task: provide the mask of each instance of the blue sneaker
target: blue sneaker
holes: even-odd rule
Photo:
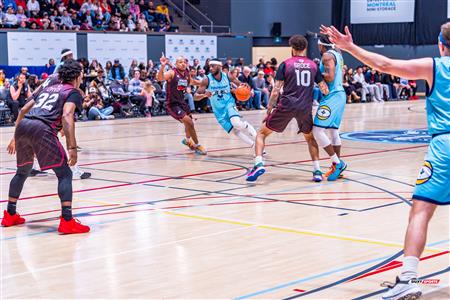
[[[342,160],[341,159],[339,164],[337,164],[333,163],[334,169],[332,173],[328,176],[328,181],[333,181],[337,180],[343,171],[347,168],[347,164]]]
[[[247,175],[246,181],[253,182],[257,180],[259,176],[263,175],[265,173],[265,169],[262,163],[258,163],[260,164],[255,165],[252,169]]]
[[[323,173],[319,170],[317,170],[313,172],[313,179],[311,179],[315,182],[321,182],[323,179]]]

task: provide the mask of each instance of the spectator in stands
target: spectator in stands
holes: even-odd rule
[[[249,67],[245,66],[243,69],[243,74],[238,77],[240,78],[238,78],[242,83],[246,83],[250,86],[251,90],[251,98],[245,103],[245,107],[248,109],[261,109],[261,93],[258,91],[254,90],[252,77],[250,76],[251,70]]]
[[[140,14],[140,8],[138,4],[136,4],[135,0],[130,0],[129,3],[129,10],[130,16],[131,14],[133,19],[135,22],[138,18]]]
[[[114,62],[114,64],[111,69],[111,78],[114,80],[122,80],[125,78],[125,74],[123,66],[120,63],[119,59],[115,59]]]
[[[276,72],[278,66],[278,62],[276,58],[274,57],[272,58],[271,59],[271,65],[272,69]]]
[[[112,115],[113,111],[114,110],[112,106],[106,107],[105,106],[96,88],[92,86],[89,88],[89,92],[86,96],[83,103],[83,108],[87,111],[88,119],[91,120],[105,120],[114,119],[114,115]]]
[[[268,88],[269,94],[271,93],[273,89],[275,84],[274,77],[273,75],[269,74],[266,79],[266,87]]]
[[[25,23],[28,19],[28,18],[25,14],[25,12],[22,6],[18,6],[16,15],[17,19],[17,23],[20,24],[23,20]]]
[[[374,83],[378,86],[380,91],[381,91],[381,100],[387,100],[391,99],[390,89],[389,85],[385,84],[383,84],[382,79],[382,74],[376,70],[374,70],[373,79],[374,77]]]
[[[208,75],[210,72],[210,67],[209,62],[210,64],[210,58],[207,58],[205,61],[205,63],[203,69],[205,70],[205,74]]]
[[[30,89],[31,92],[33,92],[40,84],[39,80],[37,75],[33,74],[29,76],[28,81],[28,85]]]
[[[133,78],[134,77],[134,73],[136,69],[138,66],[138,61],[135,59],[133,59],[131,63],[129,68],[128,75],[129,78]]]
[[[358,96],[356,92],[358,88],[357,87],[353,78],[353,69],[349,68],[345,73],[343,77],[343,86],[347,96],[347,103],[358,102],[362,99]]]
[[[54,24],[58,29],[62,24],[61,19],[61,17],[59,15],[57,10],[54,10],[52,13],[51,17],[50,15],[50,19]]]
[[[368,84],[365,79],[365,77],[363,71],[363,67],[359,66],[355,75],[354,76],[354,80],[359,83],[360,83],[362,87],[361,94],[362,94],[361,99],[362,102],[366,102],[366,95],[370,93],[370,96],[371,94],[373,100],[380,103],[381,99],[379,97],[379,92],[378,87],[377,87],[373,84]]]
[[[199,59],[195,58],[193,61],[193,65],[192,66],[196,71],[197,73],[201,68],[201,67]]]
[[[12,7],[15,12],[17,9],[17,5],[15,0],[4,0],[2,1],[3,3],[3,7],[7,9],[10,7]]]
[[[129,31],[131,31],[131,32],[136,30],[136,25],[133,19],[133,15],[132,17],[131,13],[128,17],[126,25]]]
[[[145,32],[149,31],[148,23],[144,14],[145,13],[141,13],[137,23],[136,26],[136,31],[139,32]]]
[[[146,11],[148,10],[148,5],[146,0],[139,0],[138,4],[140,9],[141,14],[142,14]]]
[[[4,18],[3,23],[4,27],[9,28],[17,28],[18,23],[17,16],[15,15],[13,6],[10,3],[7,8],[5,15],[4,13]]]
[[[389,87],[389,94],[391,99],[393,100],[397,100],[397,93],[396,89],[394,85],[394,77],[389,74],[382,74],[381,82]]]
[[[109,25],[109,30],[115,31],[119,31],[121,27],[120,17],[113,15],[111,18]]]
[[[398,95],[399,93],[399,98],[403,100],[408,100],[411,94],[411,89],[412,89],[409,83],[408,79],[402,78],[400,78],[399,82],[400,82]]]
[[[3,69],[0,69],[0,87],[3,87],[5,83],[6,79],[6,75]]]
[[[271,61],[267,61],[265,64],[264,70],[263,73],[267,75],[270,74],[274,76],[275,74],[275,72],[273,68],[272,67]]]
[[[40,6],[38,1],[34,0],[28,0],[27,5],[28,13],[28,15],[30,18],[33,14],[33,12],[37,14],[35,15],[38,15],[40,11]]]
[[[130,13],[130,3],[126,3],[125,0],[119,0],[119,3],[117,5],[118,10],[122,19],[126,19]]]
[[[112,11],[110,6],[107,2],[107,0],[101,0],[99,7],[100,11],[104,18],[104,20],[106,24],[109,23],[109,22],[111,18],[111,13]]]
[[[151,117],[151,114],[150,114],[153,103],[155,96],[154,94],[155,88],[150,80],[146,80],[144,83],[143,88],[141,92],[141,96],[143,96],[146,98],[145,107],[146,105],[145,112],[147,117]]]
[[[154,64],[153,60],[149,59],[147,63],[146,69],[147,73],[147,78],[153,82],[154,82],[156,77],[157,71],[156,66]]]
[[[17,120],[19,109],[25,105],[27,98],[31,96],[31,92],[29,87],[26,81],[26,76],[24,73],[20,73],[17,78],[15,82],[10,88],[10,96],[7,104],[11,111],[13,115],[13,121]]]
[[[75,27],[72,21],[72,19],[67,10],[64,10],[61,19],[62,26],[62,30],[74,30],[79,29],[79,27]]]
[[[268,103],[269,95],[269,91],[266,85],[266,81],[264,72],[263,71],[259,71],[257,77],[253,78],[253,86],[255,90],[255,92],[257,91],[261,93],[261,101],[262,105],[266,108]],[[273,75],[270,72],[269,75]]]
[[[244,64],[244,60],[241,56],[241,58],[238,58],[236,61],[235,66],[237,66],[241,67],[242,70]]]
[[[112,65],[111,61],[107,61],[105,64],[105,73],[106,77],[108,80],[112,79],[112,74],[111,69],[112,71]]]
[[[134,72],[134,76],[129,82],[128,86],[128,90],[130,93],[130,101],[138,107],[139,107],[139,111],[144,115],[146,114],[146,109],[145,105],[146,101],[146,97],[142,96],[141,94],[143,87],[143,83],[140,79],[141,73],[137,68]]]
[[[411,86],[411,94],[409,99],[412,100],[416,100],[419,98],[416,95],[417,89],[417,85],[415,80],[409,80],[409,83],[408,81],[410,88]]]
[[[69,0],[67,7],[67,11],[68,10],[70,14],[76,13],[80,10],[81,6],[78,4],[77,0]]]
[[[256,66],[258,69],[262,69],[260,68],[264,69],[265,67],[264,59],[262,58],[260,58],[257,65]]]

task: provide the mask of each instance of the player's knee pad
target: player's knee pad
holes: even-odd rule
[[[329,146],[331,144],[330,140],[326,134],[325,129],[325,128],[318,127],[314,126],[313,129],[313,133],[314,137],[316,140],[318,145],[322,148]]]
[[[61,202],[68,201],[72,201],[72,176],[73,178],[72,172],[69,166],[65,165],[64,166],[58,167],[53,169],[58,179],[58,194],[60,198]]]
[[[341,146],[342,143],[341,140],[338,129],[330,129],[331,137],[331,142],[333,146]]]
[[[242,130],[246,128],[247,126],[246,122],[242,121],[240,117],[232,117],[230,120],[231,123],[236,130]]]

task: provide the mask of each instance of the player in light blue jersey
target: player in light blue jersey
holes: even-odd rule
[[[252,125],[242,119],[236,107],[235,100],[231,93],[231,87],[230,82],[232,82],[239,86],[243,84],[236,78],[229,74],[222,72],[222,64],[220,60],[215,59],[210,61],[210,73],[206,78],[202,80],[201,84],[194,97],[195,100],[200,100],[206,97],[210,98],[211,106],[218,122],[227,133],[233,132],[237,136],[244,142],[250,146],[254,145],[257,132]]]
[[[330,36],[330,40],[340,48],[348,52],[357,59],[373,68],[382,72],[413,80],[426,79],[427,87],[427,113],[428,129],[432,137],[424,163],[417,180],[412,199],[413,203],[409,218],[409,223],[405,238],[403,266],[401,274],[396,279],[396,283],[386,284],[390,289],[381,297],[386,300],[415,299],[421,297],[421,288],[416,284],[418,262],[426,244],[426,240],[428,224],[437,206],[438,205],[450,205],[450,190],[449,186],[450,180],[450,21],[442,26],[438,41],[440,57],[436,58],[426,58],[407,60],[396,60],[364,50],[354,44],[349,29],[345,26],[345,34],[340,33],[336,28],[321,26],[321,32]]]
[[[339,133],[339,129],[342,119],[346,102],[346,94],[343,85],[343,67],[344,63],[340,51],[329,40],[327,36],[322,35],[319,40],[319,47],[322,57],[319,67],[324,79],[328,86],[329,94],[323,97],[320,101],[314,120],[313,134],[319,146],[325,149],[331,160],[332,164],[329,172],[325,175],[329,181],[334,181],[338,179],[347,166],[345,162],[340,159],[341,147],[341,141]],[[329,133],[330,137],[326,134]]]

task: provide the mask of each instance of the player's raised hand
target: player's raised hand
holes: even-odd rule
[[[164,56],[166,55],[162,55],[160,59],[160,62],[162,66],[166,66],[169,62],[169,60]]]
[[[16,152],[15,140],[13,137],[7,147],[7,150],[10,155],[14,155]]]
[[[329,36],[331,42],[335,44],[338,48],[345,50],[349,50],[349,48],[353,45],[353,41],[352,36],[347,25],[344,29],[345,33],[346,34],[344,34],[340,32],[333,26],[328,27],[323,25],[322,25],[320,29],[320,32]]]

